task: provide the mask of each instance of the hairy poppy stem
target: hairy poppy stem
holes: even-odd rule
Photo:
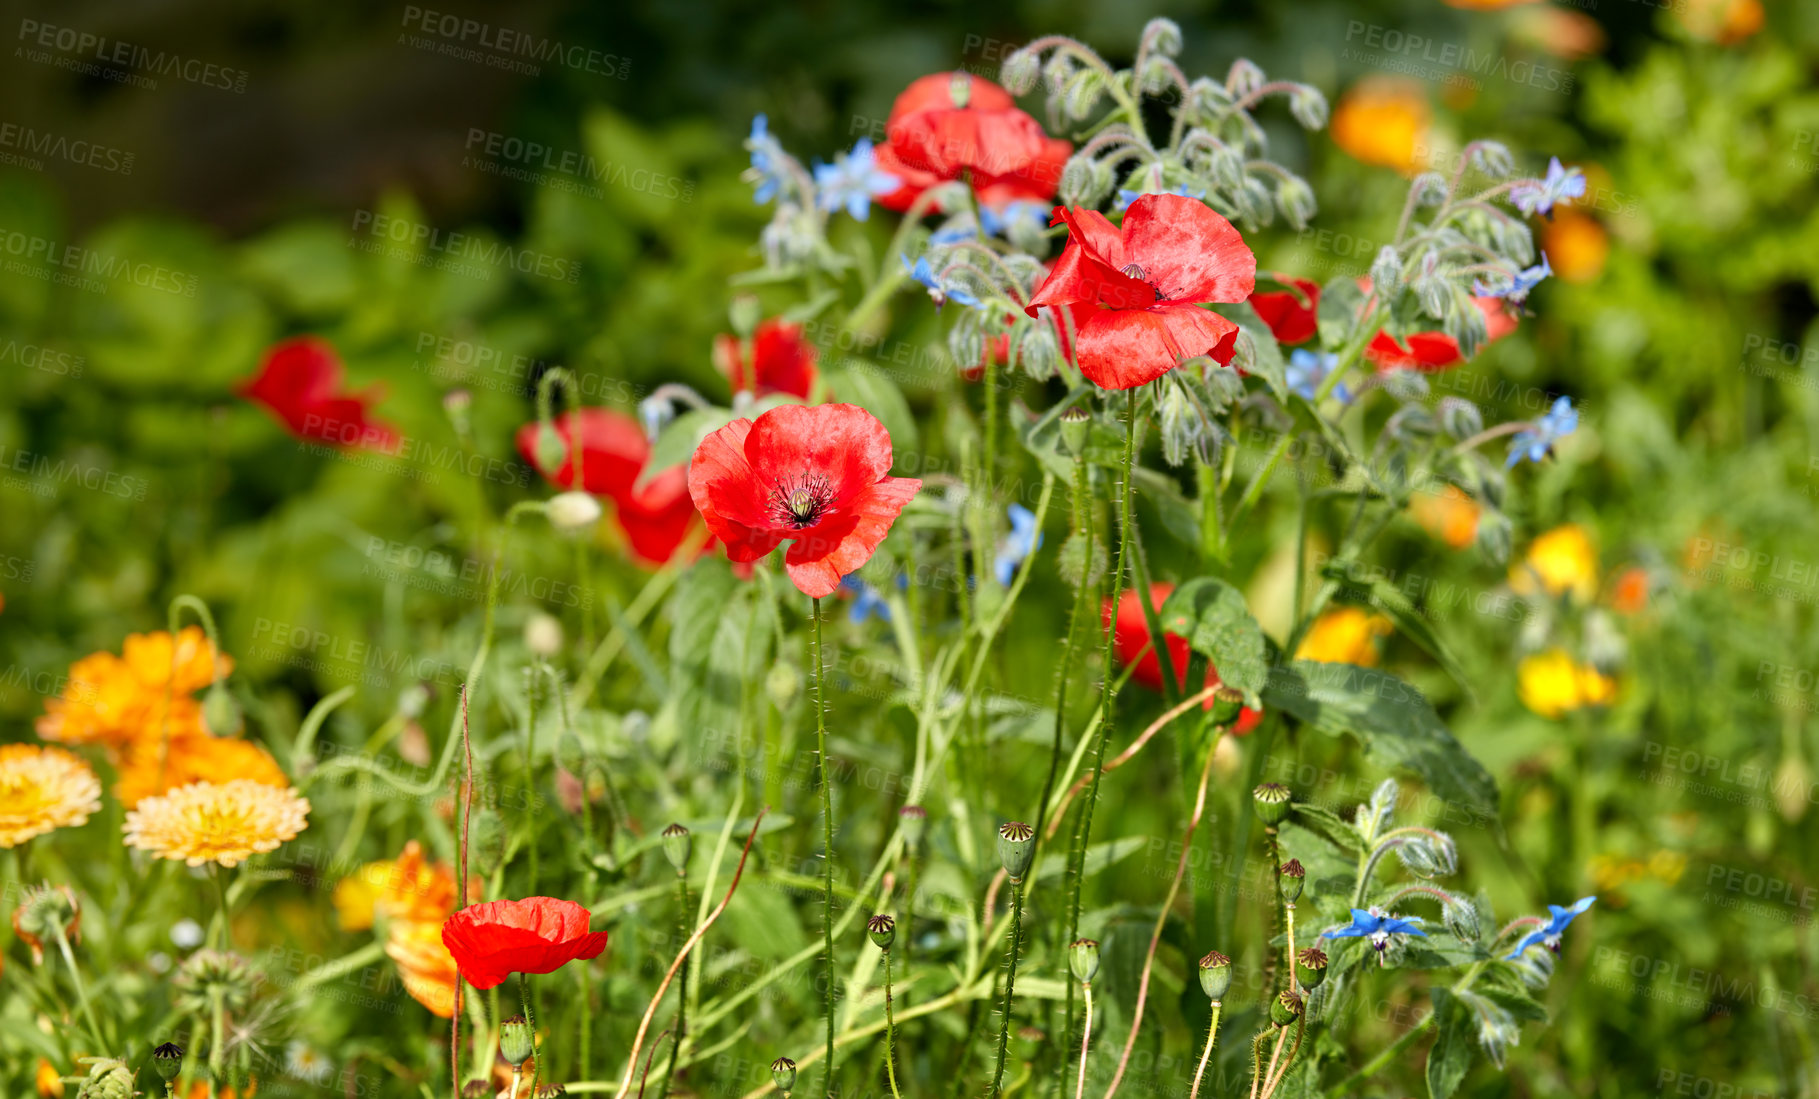
[[[1092,1000],[1089,982],[1082,985],[1082,989],[1085,1008],[1075,1099],[1084,1099],[1084,1090],[1091,1036],[1092,1020]]]
[[[891,950],[885,949],[883,955],[886,1026],[885,1037],[885,1054],[888,1082],[894,1099],[901,1099],[894,1068],[894,1049],[895,1029],[892,993],[891,968]]]
[[[1019,956],[1025,885],[1020,881],[1014,883],[1012,898],[1012,919],[1009,933],[1008,954],[1008,967],[1004,991],[994,1073],[991,1085],[986,1093],[988,1097],[998,1094],[1004,1069],[1008,1044],[1008,1034],[1014,1000],[1014,986]]]
[[[677,1059],[686,1021],[689,960],[684,958],[679,980],[680,986],[676,1021],[672,1031],[672,1039],[669,1058],[658,1099],[667,1099],[676,1068]],[[678,871],[677,882],[679,928],[683,938],[687,937],[689,926],[688,914],[689,898],[685,871]]]
[[[826,1041],[825,1095],[834,1095],[835,1024],[833,1003],[834,995],[833,901],[834,896],[833,863],[834,856],[831,789],[831,773],[828,763],[825,717],[825,669],[823,659],[821,600],[817,596],[813,600],[813,638],[815,677],[815,700],[818,762],[820,770],[824,849],[824,896],[823,912],[825,985],[824,990]]]
[[[1197,1099],[1204,1072],[1215,1044],[1222,1007],[1221,1001],[1214,1000],[1211,1006],[1212,1012],[1206,1044],[1197,1066],[1190,1092],[1189,1099]]]

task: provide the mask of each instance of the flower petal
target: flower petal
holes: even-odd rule
[[[812,597],[824,598],[837,589],[842,577],[861,568],[875,552],[901,511],[920,489],[920,479],[887,477],[869,486],[855,498],[841,500],[841,516],[807,528],[785,554],[786,570],[795,586]]]
[[[1080,327],[1075,342],[1082,373],[1103,389],[1128,389],[1153,381],[1187,358],[1223,352],[1228,362],[1238,328],[1230,319],[1195,305],[1161,306],[1147,310],[1099,310]]]
[[[1171,194],[1146,194],[1133,201],[1125,216],[1122,228],[1125,257],[1143,267],[1147,281],[1173,302],[1243,302],[1254,290],[1256,257],[1230,222],[1199,200]]]
[[[766,488],[784,484],[808,471],[830,478],[840,505],[888,474],[892,461],[891,439],[883,424],[865,410],[852,404],[832,403],[814,406],[782,405],[761,415],[752,425],[742,447],[753,472]],[[757,526],[753,520],[735,517]]]

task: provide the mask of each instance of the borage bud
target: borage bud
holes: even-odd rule
[[[898,814],[901,828],[904,834],[906,844],[913,851],[920,846],[926,829],[927,813],[921,805],[905,805],[899,809]]]
[[[1059,417],[1061,440],[1064,447],[1070,455],[1077,459],[1084,459],[1090,434],[1091,416],[1084,408],[1077,405],[1066,409]]]
[[[1071,944],[1069,950],[1069,961],[1070,969],[1074,977],[1083,984],[1090,983],[1096,975],[1100,961],[1100,946],[1097,941],[1089,939],[1079,939]]]
[[[1442,906],[1443,920],[1449,932],[1463,942],[1477,942],[1481,936],[1480,922],[1475,905],[1463,899],[1452,899]]]
[[[1204,993],[1214,1002],[1220,1002],[1233,981],[1232,959],[1216,950],[1207,953],[1198,963],[1199,980]]]
[[[531,614],[526,620],[524,630],[524,640],[527,650],[539,657],[552,658],[560,654],[564,641],[564,634],[560,621],[551,615],[539,611]],[[565,768],[574,773],[578,768]]]
[[[998,832],[997,848],[1000,861],[1012,883],[1020,884],[1029,869],[1035,853],[1035,832],[1027,823],[1013,821],[1001,826]]]
[[[1303,1013],[1303,1003],[1300,997],[1290,990],[1285,990],[1271,1003],[1270,1014],[1272,1022],[1279,1027],[1285,1027],[1295,1022]]]
[[[665,856],[679,874],[684,873],[692,850],[692,835],[687,827],[679,823],[671,823],[661,832],[661,841]]]
[[[499,1044],[500,1054],[516,1069],[532,1056],[534,1049],[533,1035],[530,1025],[523,1014],[515,1014],[501,1022]]]
[[[179,1074],[185,1053],[182,1047],[174,1043],[167,1042],[154,1048],[152,1052],[152,1062],[154,1070],[161,1080],[168,1082]]]
[[[1258,817],[1267,825],[1274,827],[1286,819],[1290,811],[1291,793],[1288,788],[1280,784],[1271,782],[1262,784],[1253,789],[1253,804]]]
[[[786,1057],[779,1057],[770,1065],[774,1085],[781,1091],[788,1093],[793,1089],[797,1075],[797,1066],[794,1061]]]
[[[1282,900],[1292,906],[1300,897],[1304,888],[1305,870],[1298,860],[1291,858],[1288,862],[1281,865],[1279,869],[1280,878],[1279,887]]]
[[[889,914],[878,914],[870,918],[867,923],[867,930],[872,942],[882,950],[888,951],[894,943],[895,921]]]
[[[598,501],[584,491],[568,491],[554,496],[544,504],[544,510],[550,524],[559,531],[566,533],[577,533],[590,527],[601,518],[602,508]]]
[[[1222,726],[1231,726],[1242,714],[1244,699],[1243,693],[1229,686],[1221,685],[1215,692],[1213,699],[1212,718],[1215,725]]]
[[[1310,947],[1299,952],[1295,958],[1295,976],[1300,985],[1310,990],[1319,987],[1326,977],[1328,959],[1324,952],[1316,948]]]
[[[1040,60],[1034,52],[1026,50],[1018,50],[1006,57],[999,71],[999,82],[1014,95],[1026,94],[1033,89],[1040,75]]]

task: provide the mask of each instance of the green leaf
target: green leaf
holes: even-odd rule
[[[1351,734],[1363,744],[1367,755],[1384,765],[1405,768],[1420,776],[1437,795],[1494,821],[1499,811],[1496,784],[1484,767],[1456,740],[1418,689],[1385,672],[1351,665],[1298,661],[1272,668],[1262,701],[1329,735]]]
[[[1363,570],[1352,569],[1352,562],[1336,559],[1326,563],[1321,571],[1328,577],[1358,595],[1389,618],[1397,630],[1433,657],[1464,691],[1470,700],[1476,697],[1462,666],[1447,644],[1440,638],[1432,623],[1397,586],[1381,576],[1363,575]]]
[[[736,417],[728,410],[718,408],[692,409],[679,416],[664,428],[653,445],[644,469],[633,486],[633,492],[641,491],[657,475],[689,461],[702,440],[709,434],[731,422]]]
[[[1431,991],[1438,1035],[1429,1052],[1426,1068],[1426,1078],[1430,1099],[1448,1099],[1458,1087],[1470,1066],[1473,1054],[1473,1037],[1469,1023],[1469,1014],[1447,989],[1435,987]]]
[[[1329,281],[1323,286],[1317,312],[1317,320],[1320,342],[1328,350],[1335,351],[1342,347],[1351,332],[1357,312],[1364,302],[1364,295],[1355,278],[1341,275]]]
[[[1086,852],[1083,864],[1082,878],[1091,876],[1141,849],[1148,841],[1143,836],[1131,836],[1090,846]],[[1041,880],[1060,875],[1065,868],[1066,851],[1056,851],[1042,855],[1034,878]]]
[[[1269,326],[1258,316],[1248,303],[1227,307],[1225,315],[1239,325],[1252,344],[1253,355],[1247,369],[1252,374],[1262,377],[1278,401],[1287,405],[1289,395],[1286,380],[1286,366],[1281,348]]]
[[[1208,656],[1223,682],[1243,692],[1254,705],[1269,677],[1263,633],[1249,612],[1241,592],[1223,581],[1212,577],[1196,577],[1176,588],[1164,603],[1159,615],[1164,630],[1186,638],[1191,648]]]
[[[872,413],[884,426],[890,435],[894,456],[920,453],[921,443],[916,421],[906,400],[898,387],[883,370],[869,364],[849,359],[843,366],[827,371],[827,382],[831,400],[857,405]]]
[[[1353,855],[1362,854],[1366,848],[1362,838],[1355,829],[1330,809],[1307,802],[1296,802],[1291,804],[1291,820],[1319,836],[1335,846]]]

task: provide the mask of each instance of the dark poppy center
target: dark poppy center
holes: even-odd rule
[[[826,477],[818,474],[809,474],[792,483],[773,488],[770,504],[773,514],[779,526],[801,529],[814,525],[821,520],[834,501],[833,487]]]
[[[1132,262],[1121,268],[1121,273],[1128,277],[1145,283],[1151,289],[1155,301],[1162,301],[1166,295],[1150,281],[1144,268],[1140,264]]]

